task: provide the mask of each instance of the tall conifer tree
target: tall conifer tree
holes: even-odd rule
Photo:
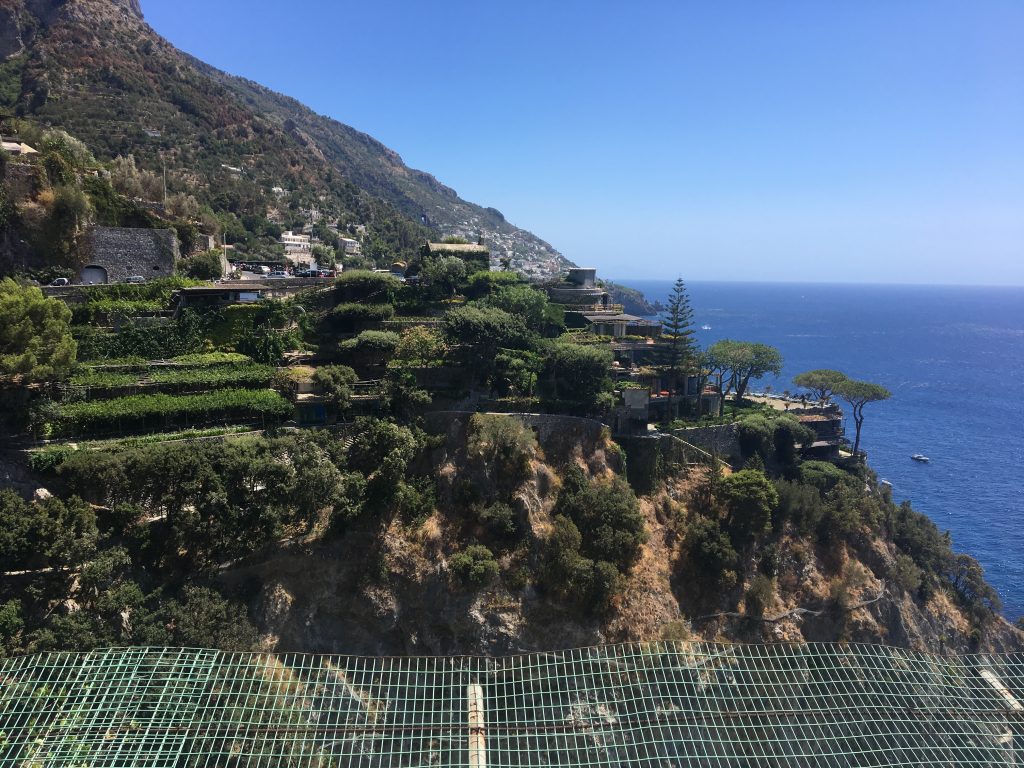
[[[683,279],[679,277],[673,287],[662,323],[663,327],[662,338],[665,344],[664,351],[664,362],[674,377],[678,377],[698,354],[698,349],[693,326],[693,313]]]

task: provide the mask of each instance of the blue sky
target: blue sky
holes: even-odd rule
[[[1024,2],[988,0],[648,2],[461,2],[205,0],[142,0],[148,22],[178,47],[228,72],[251,78],[370,134],[474,202],[500,209],[509,220],[542,236],[577,263],[595,266],[608,277],[873,282],[1024,284]]]

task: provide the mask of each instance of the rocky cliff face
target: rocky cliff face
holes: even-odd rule
[[[649,538],[621,593],[608,612],[589,616],[549,598],[533,581],[502,578],[479,590],[465,589],[453,580],[449,565],[460,545],[460,521],[444,511],[412,524],[399,520],[362,526],[331,542],[294,542],[260,563],[234,569],[222,575],[227,588],[247,588],[253,596],[250,607],[267,649],[370,654],[500,654],[635,640],[684,639],[748,642],[844,641],[885,644],[933,652],[1013,651],[1024,648],[1024,634],[997,616],[979,637],[964,612],[945,592],[937,592],[924,601],[887,580],[899,551],[892,542],[876,538],[856,553],[848,547],[826,548],[806,537],[784,536],[776,543],[779,562],[775,593],[760,619],[751,619],[743,606],[744,583],[710,597],[683,576],[688,501],[704,472],[697,468],[640,501]],[[567,462],[583,468],[592,478],[609,478],[622,467],[620,455],[606,439],[573,432],[569,429],[547,431],[542,452],[514,495],[517,512],[528,524],[528,546],[501,556],[503,571],[535,570],[537,546],[552,529],[552,512]],[[459,484],[480,480],[458,457],[465,434],[455,427],[431,459],[443,488],[438,509],[450,509]],[[829,588],[842,580],[850,592],[839,606]]]

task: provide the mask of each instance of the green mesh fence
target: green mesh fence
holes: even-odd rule
[[[90,766],[325,768],[332,766],[629,766],[1005,766],[1024,762],[1024,655],[941,657],[875,646],[829,644],[744,646],[689,643],[659,643],[609,646],[499,658],[465,657],[368,657],[229,653],[190,649],[133,648],[19,657],[0,662],[0,767]]]

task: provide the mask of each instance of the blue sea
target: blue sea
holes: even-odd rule
[[[792,375],[814,368],[837,368],[852,377],[880,383],[893,392],[892,400],[866,405],[861,444],[879,477],[891,481],[896,500],[906,500],[953,536],[954,548],[977,557],[1003,600],[1005,614],[1013,621],[1024,613],[1024,287],[963,287],[687,282],[695,315],[698,337],[703,347],[723,338],[763,342],[779,348],[785,360],[783,375],[752,384],[757,391],[769,383],[775,392],[792,389]],[[673,282],[618,280],[665,303]],[[932,462],[922,465],[909,459],[915,452],[929,456]],[[846,431],[853,438],[852,419]]]

